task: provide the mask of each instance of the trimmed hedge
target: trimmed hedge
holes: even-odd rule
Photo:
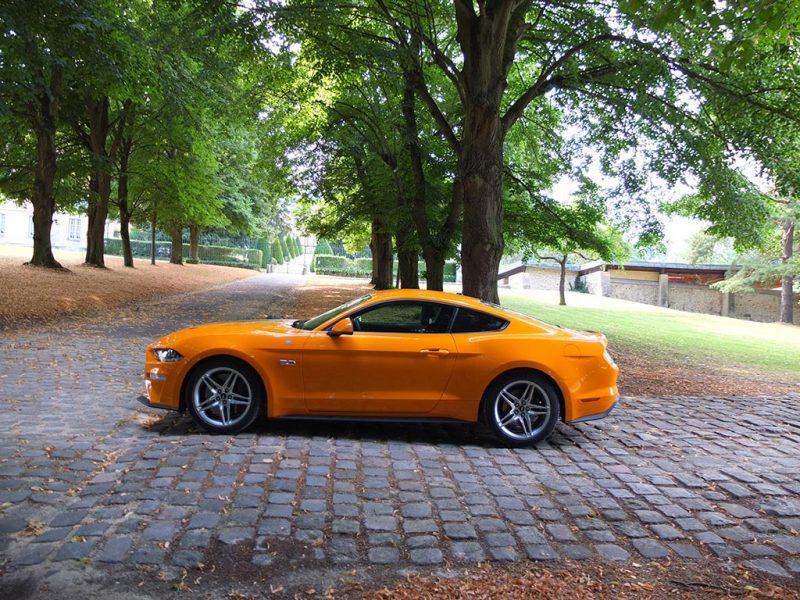
[[[327,239],[322,238],[318,240],[316,248],[314,253],[321,255],[333,255],[333,251],[331,246]]]
[[[366,258],[351,259],[343,256],[316,254],[312,261],[312,271],[318,274],[357,277],[364,277],[368,278],[372,276],[372,259]],[[456,282],[456,262],[445,262],[443,276],[445,282]],[[425,262],[421,260],[418,264],[420,277],[424,279],[425,269]],[[394,261],[393,270],[395,276],[397,273],[398,263]]]
[[[198,245],[198,261],[207,264],[213,264],[224,263],[228,266],[237,265],[251,265],[256,268],[260,268],[263,260],[263,254],[261,250],[255,249],[246,249],[231,247]],[[131,250],[134,257],[147,258],[151,256],[151,242],[131,240]],[[122,255],[122,240],[105,238],[104,242],[106,255]],[[156,257],[169,258],[171,242],[156,242]],[[183,255],[189,257],[189,244],[183,244]]]
[[[268,265],[271,265],[272,258],[271,245],[269,241],[265,238],[261,238],[257,240],[257,244],[258,248],[262,251],[262,255],[261,268],[266,269]]]
[[[284,261],[284,256],[281,245],[279,240],[275,240],[272,244],[272,256],[274,261],[276,265],[282,265]]]

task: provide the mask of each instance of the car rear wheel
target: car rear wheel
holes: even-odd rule
[[[487,389],[483,404],[485,421],[495,434],[509,446],[531,446],[548,437],[554,429],[560,417],[560,409],[557,391],[551,382],[544,377],[535,373],[511,373],[498,379]]]
[[[260,378],[249,365],[233,358],[221,357],[205,361],[190,374],[186,387],[187,399],[186,404],[192,417],[201,427],[216,433],[234,433],[244,430],[261,414],[265,402],[263,388]]]

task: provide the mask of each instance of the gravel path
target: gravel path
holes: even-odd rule
[[[0,552],[4,560],[0,597],[164,597],[188,587],[196,592],[227,588],[234,578],[288,593],[296,586],[342,585],[346,577],[367,578],[405,569],[441,567],[486,560],[707,561],[746,566],[781,578],[800,578],[800,397],[625,398],[610,418],[594,424],[560,426],[549,442],[524,451],[501,448],[477,426],[263,423],[236,437],[213,436],[197,431],[187,416],[151,412],[138,404],[144,345],[165,332],[200,322],[290,316],[294,290],[303,278],[276,274],[256,277],[214,289],[118,311],[101,324],[79,321],[0,336],[0,404],[6,421],[0,435]],[[113,581],[132,583],[146,581],[137,596],[121,594]]]

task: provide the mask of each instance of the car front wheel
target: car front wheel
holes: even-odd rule
[[[494,433],[509,446],[531,446],[548,437],[554,429],[560,417],[560,407],[557,392],[552,383],[543,376],[533,373],[510,373],[494,382],[487,390],[484,399],[484,420]]]
[[[263,388],[260,378],[250,366],[236,359],[225,357],[220,357],[205,361],[191,372],[185,389],[187,394],[186,404],[192,417],[201,427],[216,433],[236,433],[245,429],[261,414],[265,402]]]

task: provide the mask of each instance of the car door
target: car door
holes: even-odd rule
[[[454,307],[443,303],[401,300],[387,302],[369,307],[352,316],[354,330],[352,335],[331,336],[324,332],[313,332],[303,350],[303,371],[306,405],[309,412],[319,414],[345,414],[359,416],[395,416],[424,414],[434,409],[449,381],[455,361],[455,343],[448,331]]]

